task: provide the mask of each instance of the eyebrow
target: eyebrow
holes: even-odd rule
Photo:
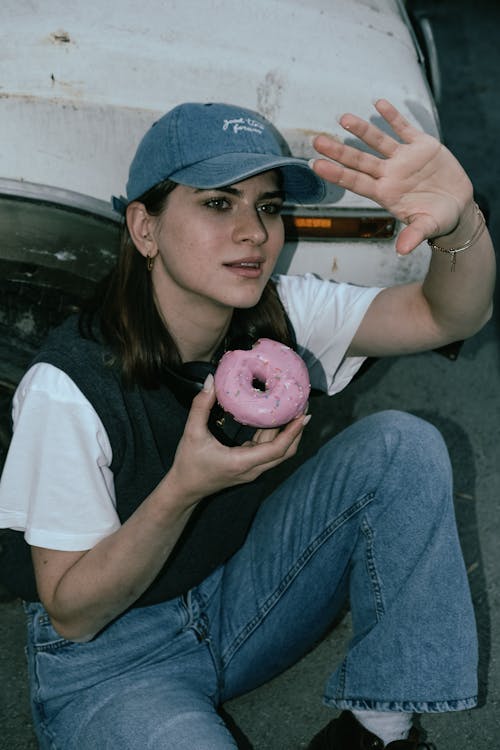
[[[231,186],[224,186],[226,187],[204,188],[199,188],[195,189],[195,193],[207,192],[211,190],[214,190],[218,192],[227,193],[239,197],[243,197],[244,192],[235,188]],[[258,198],[260,200],[266,199],[279,198],[284,200],[285,194],[283,190],[278,190],[274,191],[269,191],[261,194]]]

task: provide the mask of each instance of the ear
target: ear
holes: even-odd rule
[[[126,213],[126,219],[127,225],[131,238],[139,252],[145,257],[153,257],[157,254],[158,250],[153,231],[154,227],[154,218],[147,211],[144,205],[137,201],[133,201],[127,206]]]

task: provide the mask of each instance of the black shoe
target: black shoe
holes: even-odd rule
[[[363,727],[350,711],[343,711],[338,718],[333,720],[314,737],[308,746],[308,750],[382,750],[386,747],[386,750],[435,750],[434,745],[421,741],[417,728],[412,728],[408,739],[394,741],[385,746],[381,739]]]

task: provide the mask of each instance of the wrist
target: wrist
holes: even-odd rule
[[[478,208],[477,204],[474,200],[470,200],[466,205],[460,215],[457,223],[451,232],[445,234],[441,234],[433,236],[429,240],[442,247],[446,248],[459,246],[468,241],[475,231],[479,223]]]
[[[455,270],[456,258],[457,254],[472,247],[480,238],[484,231],[486,224],[484,217],[476,202],[471,202],[462,213],[458,224],[453,231],[448,234],[438,236],[428,239],[428,243],[432,250],[447,254],[451,256],[451,270]]]
[[[175,509],[181,514],[186,511],[191,512],[194,506],[203,498],[203,494],[188,486],[182,480],[182,476],[179,476],[174,464],[161,481],[157,488],[160,492],[163,499],[170,509]]]

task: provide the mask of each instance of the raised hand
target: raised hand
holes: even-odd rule
[[[314,148],[333,162],[319,158],[314,160],[313,169],[321,177],[375,201],[407,225],[396,240],[396,250],[402,254],[407,254],[426,238],[440,236],[450,233],[456,228],[465,209],[470,210],[473,194],[472,184],[460,164],[447,148],[436,139],[412,126],[388,100],[380,99],[375,104],[376,109],[389,125],[399,140],[383,132],[376,126],[353,114],[344,114],[340,120],[340,125],[381,155],[376,156],[325,135],[317,136],[314,141]]]

